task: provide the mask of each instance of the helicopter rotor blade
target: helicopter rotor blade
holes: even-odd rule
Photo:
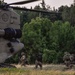
[[[62,13],[56,12],[54,12],[50,11],[52,12],[45,10],[40,10],[34,9],[30,9],[18,7],[12,7],[11,5],[11,9],[12,8],[15,10],[22,10],[20,11],[24,10],[22,11],[29,11],[36,12],[45,13],[56,14],[60,14]]]
[[[26,1],[22,1],[13,3],[7,4],[10,5],[19,5],[22,4],[20,5],[25,4],[33,2],[38,1],[40,0],[28,0]]]

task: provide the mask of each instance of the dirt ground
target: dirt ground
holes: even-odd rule
[[[44,64],[43,66],[43,70],[58,70],[62,71],[67,70],[66,66],[62,64],[55,64],[57,65],[53,64]],[[35,65],[30,65],[22,66],[19,64],[15,65],[17,64],[12,64],[17,68],[22,68],[27,70],[31,70],[35,69]],[[75,70],[75,65],[70,69]],[[40,69],[40,67],[37,68]]]

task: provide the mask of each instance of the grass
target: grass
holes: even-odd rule
[[[62,65],[62,68],[60,64],[59,66],[57,65],[53,66],[55,65],[51,66],[53,65],[47,66],[49,65],[45,66],[44,65],[43,70],[37,69],[38,70],[34,69],[30,68],[30,69],[25,67],[19,68],[15,69],[17,68],[0,68],[0,75],[75,75],[75,69],[71,69],[65,70],[61,69],[64,67]],[[48,70],[47,68],[48,66]]]
[[[62,71],[56,70],[57,71],[53,70],[28,70],[16,69],[9,69],[5,68],[1,70],[0,71],[0,75],[75,75],[75,71],[70,70],[66,71]]]

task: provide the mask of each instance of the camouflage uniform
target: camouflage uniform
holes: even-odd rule
[[[20,62],[18,62],[22,65],[20,66],[25,66],[26,64],[26,57],[24,52],[22,52],[21,55]]]
[[[37,69],[39,65],[40,69],[42,69],[42,54],[40,53],[36,55],[35,66],[36,70]]]
[[[63,58],[63,60],[67,68],[72,68],[72,64],[71,64],[73,60],[73,57],[70,53],[66,52],[65,51]]]

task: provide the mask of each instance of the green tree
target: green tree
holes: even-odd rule
[[[43,58],[43,62],[48,63],[54,63],[56,61],[56,57],[57,53],[55,50],[52,50],[44,49]]]
[[[34,55],[40,51],[41,52],[43,52],[43,49],[46,48],[47,43],[47,39],[49,39],[48,34],[48,33],[50,30],[51,24],[50,19],[49,21],[46,17],[46,19],[42,18],[36,18],[35,20],[33,19],[30,23],[26,23],[23,27],[22,34],[23,32],[23,35],[21,39],[25,46],[25,51],[26,49],[29,55]],[[46,38],[46,36],[47,36],[47,37]],[[28,50],[29,50],[29,51],[28,52]]]
[[[69,6],[71,7],[66,6],[62,6],[57,10],[62,13],[62,20],[65,21],[69,21],[72,26],[74,26],[75,24],[75,6],[73,5]]]

